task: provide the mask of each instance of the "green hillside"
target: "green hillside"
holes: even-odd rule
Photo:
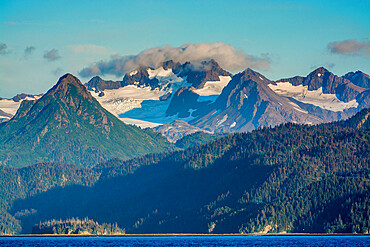
[[[108,159],[117,157],[126,159],[154,152],[166,151],[168,145],[167,141],[159,135],[149,130],[143,130],[137,127],[125,124],[103,108],[98,103],[76,77],[67,74],[59,79],[58,83],[37,101],[23,101],[15,117],[8,122],[0,124],[0,163],[6,166],[21,167],[40,162],[48,162],[71,163],[83,167],[91,167]]]
[[[249,133],[243,133],[227,136],[208,144],[170,153],[151,154],[129,160],[113,159],[100,164],[92,169],[81,169],[69,176],[69,184],[58,185],[68,169],[63,165],[44,176],[42,171],[47,171],[55,165],[49,163],[41,164],[20,169],[4,168],[1,191],[9,205],[3,208],[5,220],[2,227],[8,231],[30,233],[34,224],[55,219],[88,218],[98,222],[116,223],[128,233],[167,233],[171,232],[192,233],[230,233],[273,232],[368,233],[370,228],[370,175],[369,171],[370,157],[370,133],[368,128],[360,128],[342,127],[343,121],[328,125],[311,126],[292,124],[286,124],[271,128],[262,128]],[[362,122],[362,126],[367,126],[369,119],[361,118],[361,112],[349,121]],[[51,185],[40,181],[59,181]],[[30,176],[24,174],[42,174],[39,176]]]

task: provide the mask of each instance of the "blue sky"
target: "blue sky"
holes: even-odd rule
[[[88,67],[99,61],[110,61],[113,55],[121,58],[128,55],[136,55],[147,49],[168,45],[175,48],[190,43],[203,43],[224,42],[242,54],[268,62],[268,67],[256,66],[256,70],[273,80],[298,75],[306,75],[319,65],[326,67],[335,74],[342,75],[350,71],[360,70],[366,73],[370,73],[369,52],[370,20],[370,1],[312,1],[206,1],[75,1],[10,1],[2,0],[0,4],[0,97],[10,97],[22,92],[35,94],[47,91],[61,75],[68,72],[77,76],[84,82],[88,81],[88,77],[81,77],[79,73],[83,68]],[[105,79],[122,79],[118,74],[107,73],[101,76]],[[243,69],[238,67],[231,72],[236,72]]]

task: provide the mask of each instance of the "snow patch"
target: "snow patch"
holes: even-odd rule
[[[138,70],[135,70],[131,72],[130,71],[129,75],[132,76],[137,74],[138,72]]]
[[[230,126],[230,128],[234,128],[236,126],[236,122],[233,122]]]
[[[150,69],[147,70],[149,75],[149,79],[151,79],[155,77],[167,77],[172,76],[174,75],[172,71],[172,69],[170,69],[166,70],[162,67],[159,68],[154,70]]]
[[[224,117],[220,120],[217,122],[216,127],[220,126],[222,124],[228,119],[228,115],[226,115],[228,114],[224,115]]]
[[[301,102],[311,104],[320,107],[320,108],[337,112],[354,107],[358,107],[358,103],[355,99],[349,102],[345,102],[341,101],[337,98],[335,94],[325,94],[322,92],[322,88],[316,89],[318,90],[309,91],[307,86],[299,85],[295,86],[288,82],[277,82],[276,85],[271,84],[267,85],[276,93],[282,96],[291,97]]]
[[[127,124],[129,124],[139,126],[143,128],[153,128],[163,124],[146,121],[140,120],[139,119],[127,118],[118,118],[122,121]]]
[[[20,102],[15,102],[14,100],[10,99],[1,99],[0,102],[0,109],[6,113],[13,115],[15,115],[20,105],[23,100],[36,100],[40,98],[42,96],[34,96],[34,98],[32,97],[27,96],[26,98],[19,101]]]
[[[318,73],[318,77],[321,77],[321,75],[322,74]]]
[[[264,79],[260,76],[258,77],[262,80]]]
[[[203,88],[194,90],[192,91],[194,92],[201,96],[209,96],[220,95],[224,87],[228,84],[231,79],[231,77],[229,76],[219,76],[220,81],[207,81],[204,86]]]
[[[293,102],[289,102],[292,106],[293,104],[294,109],[300,112],[308,114],[306,113],[309,113],[298,106],[298,105]]]

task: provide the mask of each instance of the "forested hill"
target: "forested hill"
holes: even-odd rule
[[[19,168],[36,163],[46,162],[71,163],[81,167],[91,167],[99,163],[115,157],[126,159],[144,155],[148,153],[166,151],[171,145],[159,134],[155,133],[149,129],[143,130],[132,125],[127,125],[103,108],[78,79],[69,73],[60,78],[56,85],[39,99],[34,101],[23,101],[15,116],[10,120],[0,125],[0,164]]]
[[[361,123],[361,128],[356,124],[347,124],[343,122],[314,126],[291,124],[285,124],[272,128],[262,128],[249,133],[243,133],[227,136],[210,143],[185,150],[168,153],[154,154],[126,161],[116,159],[103,163],[91,170],[79,169],[69,177],[65,175],[65,169],[53,171],[48,179],[63,179],[69,181],[60,186],[57,182],[52,185],[39,178],[44,175],[24,176],[22,170],[3,168],[1,192],[2,198],[14,202],[3,206],[7,222],[2,229],[16,229],[12,232],[31,232],[34,224],[54,219],[89,218],[97,222],[118,223],[118,227],[125,228],[127,233],[147,233],[190,232],[194,233],[281,232],[369,232],[370,224],[370,175],[369,171],[370,157],[370,144],[369,119],[366,114],[367,108],[346,123]],[[46,170],[54,164],[43,164]],[[13,181],[14,186],[9,186],[7,181]],[[32,194],[33,188],[40,188]],[[91,182],[84,182],[85,178]]]

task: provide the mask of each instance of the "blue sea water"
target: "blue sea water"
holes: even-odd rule
[[[11,247],[22,246],[66,246],[70,247],[79,246],[110,246],[114,247],[123,246],[169,246],[173,247],[188,246],[202,246],[206,247],[223,246],[310,246],[346,246],[355,247],[370,246],[370,236],[205,236],[207,237],[199,236],[192,237],[176,236],[162,237],[0,237],[0,247],[11,246]]]

